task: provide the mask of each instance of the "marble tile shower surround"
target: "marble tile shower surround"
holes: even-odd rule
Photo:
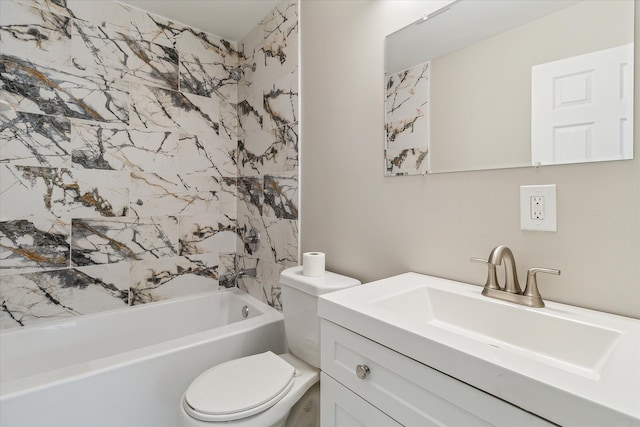
[[[297,2],[286,1],[269,13],[247,38],[237,44],[117,2],[82,0],[1,0],[0,5],[0,97],[13,105],[13,111],[0,113],[0,328],[10,328],[233,286],[237,268],[258,267],[258,279],[241,279],[239,287],[276,307],[281,307],[278,276],[283,268],[297,264],[298,112],[297,59],[298,31]],[[253,253],[242,242],[241,236],[255,227],[264,239],[262,247]]]
[[[424,174],[428,172],[429,162],[429,105],[430,63],[427,62],[386,77],[385,118],[385,129],[386,133],[385,146],[385,176]]]

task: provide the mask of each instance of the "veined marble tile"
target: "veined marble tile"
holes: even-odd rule
[[[234,218],[220,214],[216,215],[209,214],[209,215],[180,216],[178,229],[179,237],[179,255],[185,255],[212,253],[235,252],[237,243],[236,226],[236,222]]]
[[[212,176],[196,175],[170,175],[150,173],[143,173],[133,172],[131,176],[130,196],[131,200],[131,211],[138,216],[163,215],[187,215],[213,213],[219,212],[219,194],[222,189],[221,182]]]
[[[238,288],[255,298],[279,310],[282,310],[281,291],[279,283],[279,277],[280,273],[284,268],[280,265],[260,260],[250,259],[242,256],[238,258],[238,269],[249,268],[256,268],[257,273],[255,278],[249,277],[243,277],[238,279]]]
[[[239,102],[237,106],[238,124],[237,133],[239,138],[240,137],[265,130],[270,130],[269,125],[271,124],[264,106],[264,96],[262,92],[256,90],[252,87],[246,87],[241,83],[239,86],[238,98]]]
[[[168,258],[158,260],[142,261],[132,263],[131,274],[131,292],[133,297],[132,304],[139,304],[157,301],[214,290],[218,290],[218,254],[205,254]]]
[[[242,236],[246,235],[253,227],[261,234],[261,241],[260,248],[256,251],[252,251],[246,244],[238,243],[244,246],[237,249],[238,254],[244,254],[245,258],[258,259],[262,261],[280,264],[287,267],[297,265],[298,261],[298,230],[297,221],[270,217],[262,217],[239,211],[238,220],[238,234]]]
[[[70,17],[56,14],[37,7],[33,3],[2,0],[0,4],[0,52],[5,55],[23,56],[27,54],[32,61],[45,64],[62,66],[68,62],[71,52],[71,38]]]
[[[182,131],[183,133],[204,132],[212,132],[219,133],[220,102],[216,99],[194,95],[153,87],[133,84],[131,94],[131,125],[136,128],[158,129]]]
[[[428,116],[417,116],[410,118],[394,122],[389,122],[385,124],[386,134],[386,148],[391,149],[398,150],[406,148],[424,147],[429,145],[429,129]]]
[[[262,178],[252,177],[239,177],[237,182],[238,188],[238,212],[247,213],[247,212],[253,215],[262,215],[264,198],[263,182]]]
[[[430,74],[429,62],[387,77],[386,79],[385,122],[392,122],[424,115],[428,116],[429,88],[429,72]]]
[[[175,24],[167,19],[137,8],[131,8],[131,21],[130,36],[137,40],[144,40],[167,47],[175,47],[176,37],[180,32],[180,26]]]
[[[49,12],[64,16],[71,17],[72,14],[67,5],[67,0],[16,0],[20,3],[24,3],[34,7],[42,9]],[[6,0],[0,0],[0,1],[4,2]]]
[[[126,34],[114,34],[100,32],[96,35],[91,35],[93,27],[80,20],[74,20],[72,35],[73,54],[71,63],[76,68],[87,71],[91,71],[120,78],[124,78],[137,84],[149,84],[175,90],[178,90],[178,56],[175,49],[150,42],[136,39]]]
[[[235,251],[232,253],[219,253],[219,260],[218,273],[219,277],[218,281],[220,289],[235,287],[236,285],[235,276],[236,278],[236,256]]]
[[[254,175],[263,176],[267,174],[271,174],[295,171],[298,166],[298,124],[287,125],[272,130],[252,133],[247,135],[239,140],[238,145],[238,166],[241,175]]]
[[[255,69],[255,63],[256,53],[262,50],[264,39],[264,20],[262,20],[252,29],[250,33],[243,38],[238,44],[238,49],[242,54],[244,58],[242,64],[251,66]]]
[[[21,273],[69,267],[70,263],[70,224],[59,219],[43,219],[37,218],[32,220],[20,219],[0,222],[0,275]]]
[[[184,53],[180,55],[180,91],[197,95],[211,97],[215,97],[224,102],[235,104],[237,101],[237,83],[242,74],[242,69],[234,64],[228,65],[224,63],[224,58],[216,56],[207,56],[203,57],[189,53]]]
[[[298,219],[298,179],[297,172],[287,174],[289,176],[265,176],[263,185],[264,191],[264,196],[263,215],[268,216],[275,216],[276,218],[293,219]]]
[[[103,311],[127,306],[128,290],[122,280],[128,272],[128,265],[123,265],[120,270],[103,276],[103,272],[72,269],[13,275],[3,277],[0,292],[1,309],[3,312],[1,329],[5,329]],[[110,281],[116,279],[116,284]]]
[[[286,76],[272,85],[270,89],[264,91],[263,99],[265,109],[270,122],[270,128],[276,128],[284,125],[296,123],[298,119],[298,96],[297,73],[293,73]]]
[[[144,218],[132,217],[123,217],[119,218],[104,218],[72,219],[72,265],[81,266],[143,260],[158,259],[177,255],[178,238],[177,233],[177,219],[173,217],[148,217]]]
[[[428,173],[428,147],[418,147],[416,148],[411,148],[395,150],[396,149],[389,149],[385,150],[385,161],[386,167],[385,172],[385,176],[415,175]]]
[[[92,0],[67,0],[67,6],[72,11],[75,22],[82,22],[83,27],[85,28],[84,33],[89,37],[95,37],[124,38],[129,34],[130,30],[131,19],[130,8],[126,5],[122,3],[114,1]]]
[[[167,131],[139,130],[122,127],[109,127],[79,122],[74,122],[71,127],[72,159],[74,165],[89,169],[127,170],[132,171],[178,173],[177,155],[179,147],[179,134]]]
[[[256,75],[253,79],[258,85],[262,85],[266,82],[276,80],[280,77],[293,73],[297,68],[298,44],[298,9],[297,2],[285,0],[281,3],[263,20],[264,28],[264,39],[262,51],[264,55],[263,61],[256,61],[257,67]]]
[[[11,111],[0,114],[0,163],[6,163],[25,166],[70,167],[71,152],[70,141],[71,135],[70,122],[67,118]]]
[[[242,56],[237,49],[236,43],[228,41],[216,35],[204,32],[188,27],[183,27],[179,29],[180,33],[176,37],[176,48],[182,54],[192,54],[200,58],[213,58],[217,61],[222,61],[225,65],[236,66],[241,62]]]
[[[59,218],[68,219],[72,217],[119,216],[127,215],[128,201],[129,174],[125,172],[101,171],[91,171],[50,168],[23,166],[0,165],[0,216],[1,220],[24,218]]]
[[[87,74],[77,70],[48,67],[34,64],[27,60],[3,55],[0,59],[0,96],[11,104],[14,109],[26,112],[64,116],[66,117],[106,122],[128,122],[129,84],[97,74]]]
[[[180,171],[184,173],[205,173],[216,176],[233,176],[237,175],[236,153],[236,141],[219,136],[211,132],[203,132],[198,134],[184,134],[180,136],[177,158]]]

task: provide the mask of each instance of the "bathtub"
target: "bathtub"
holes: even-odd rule
[[[35,325],[0,333],[0,426],[5,427],[89,427],[98,426],[113,427],[174,426],[181,395],[192,380],[209,367],[227,360],[269,350],[279,353],[285,352],[283,319],[279,312],[236,289],[219,291],[127,308],[39,325]],[[243,317],[243,306],[248,306],[248,317]]]

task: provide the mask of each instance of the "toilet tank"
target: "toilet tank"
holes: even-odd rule
[[[302,265],[284,270],[280,276],[284,320],[286,336],[290,353],[310,364],[318,368],[320,367],[320,320],[317,314],[318,297],[323,294],[359,285],[359,280],[327,271],[323,276],[311,277],[302,275]]]

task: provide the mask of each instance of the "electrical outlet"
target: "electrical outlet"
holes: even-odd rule
[[[556,208],[556,185],[539,185],[537,186],[520,186],[521,230],[544,231],[557,231]]]
[[[531,214],[530,218],[533,220],[544,220],[545,216],[544,196],[532,196],[530,199],[530,210]]]

